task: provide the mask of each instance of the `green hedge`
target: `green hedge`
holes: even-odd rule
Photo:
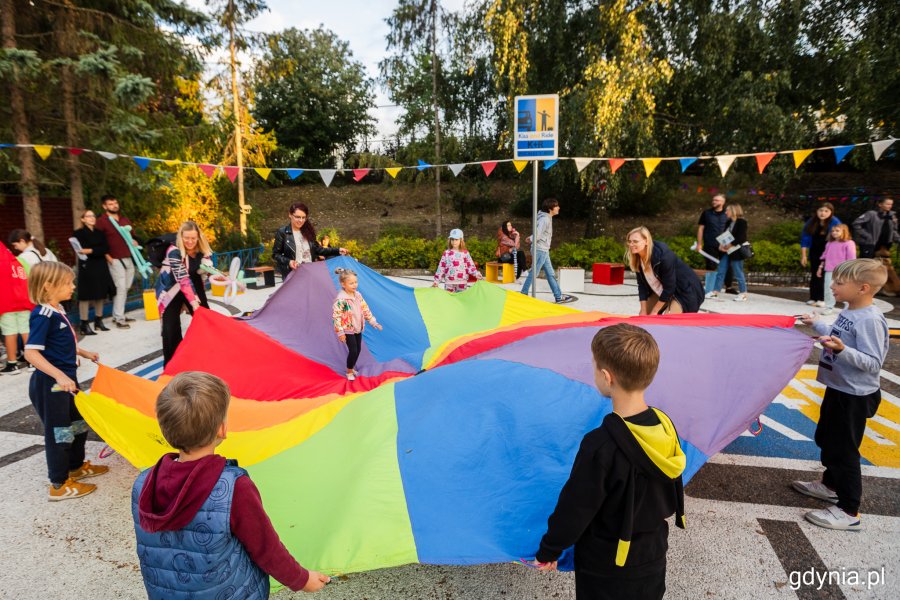
[[[625,246],[612,238],[602,237],[604,238],[592,238],[561,244],[557,249],[551,249],[551,261],[555,267],[581,267],[587,271],[591,270],[593,263],[601,262],[622,263],[624,259]]]

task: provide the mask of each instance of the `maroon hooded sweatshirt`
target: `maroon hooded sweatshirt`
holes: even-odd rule
[[[140,527],[147,532],[174,531],[182,529],[193,519],[212,491],[226,465],[225,457],[211,455],[195,461],[177,462],[177,454],[171,453],[163,456],[150,472],[140,495],[138,508]],[[309,572],[298,563],[284,546],[264,510],[259,492],[248,475],[237,478],[233,494],[230,519],[231,531],[245,548],[251,560],[267,574],[294,591],[300,591],[308,582]]]

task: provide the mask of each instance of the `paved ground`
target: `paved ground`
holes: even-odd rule
[[[884,398],[878,416],[871,421],[864,446],[864,532],[832,532],[805,523],[801,514],[819,504],[787,489],[791,479],[814,476],[820,469],[812,436],[823,389],[815,383],[816,354],[762,416],[763,432],[757,436],[747,433],[710,461],[693,479],[687,489],[688,530],[672,530],[668,580],[669,598],[900,598],[900,353],[893,345],[882,375]],[[31,599],[77,594],[90,598],[140,598],[144,596],[134,546],[128,491],[137,472],[116,455],[99,462],[112,466],[112,473],[99,480],[99,491],[81,501],[46,503],[45,467],[39,425],[27,398],[27,375],[0,377],[0,486],[5,492],[0,511],[5,526],[0,531],[0,598]],[[572,574],[543,575],[510,563],[463,568],[416,565],[342,577],[320,594],[328,599],[469,598],[574,598]],[[102,362],[149,378],[161,372],[158,322],[145,322],[139,317],[131,331],[116,330],[86,339],[83,347],[100,352]],[[756,288],[747,303],[708,300],[703,310],[725,313],[799,314],[805,310],[802,290]],[[612,287],[587,285],[574,308],[629,314],[638,312],[634,280]],[[247,293],[235,305],[242,311],[260,306],[271,289]],[[878,300],[893,326],[899,326],[893,302]],[[430,285],[429,277],[396,277],[410,286]],[[99,440],[88,442],[89,457],[96,457],[104,446]],[[803,586],[801,576],[812,578],[812,569],[827,580]],[[88,383],[93,376],[92,364],[80,369],[80,380]],[[539,281],[540,298],[549,299],[545,282]],[[289,598],[296,596],[284,590],[276,597]]]

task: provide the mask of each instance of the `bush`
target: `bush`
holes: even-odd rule
[[[579,267],[589,271],[594,263],[603,262],[622,263],[624,254],[624,246],[612,238],[606,237],[584,239],[574,242],[564,243],[557,248],[551,250],[551,262],[557,267]]]
[[[699,252],[691,250],[691,246],[696,242],[696,236],[679,236],[671,238],[663,239],[661,241],[665,242],[675,254],[691,267],[697,269],[705,269],[705,260]]]
[[[768,241],[785,247],[798,244],[800,239],[803,223],[799,221],[787,221],[772,224],[764,228],[754,235],[751,233],[751,241],[754,242],[754,250],[756,240],[763,241]],[[796,256],[799,261],[799,251]]]
[[[755,254],[754,258],[748,261],[746,270],[753,272],[798,272],[802,270],[799,262],[800,256],[800,246],[798,242],[787,245],[783,245],[767,240],[759,240],[752,243]]]
[[[373,268],[418,269],[431,269],[436,268],[445,243],[444,239],[438,240],[427,240],[419,238],[384,236],[365,250],[361,258],[362,262]]]

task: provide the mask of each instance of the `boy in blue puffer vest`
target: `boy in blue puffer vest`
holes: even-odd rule
[[[133,486],[132,507],[141,570],[149,599],[191,598],[196,600],[222,598],[268,599],[270,575],[293,591],[318,591],[331,580],[326,576],[303,568],[284,547],[264,510],[259,493],[245,470],[238,467],[236,462],[215,454],[215,447],[226,438],[226,420],[230,394],[227,384],[218,377],[202,372],[184,372],[175,376],[159,395],[155,408],[163,437],[180,452],[164,455],[155,466],[141,473]]]

